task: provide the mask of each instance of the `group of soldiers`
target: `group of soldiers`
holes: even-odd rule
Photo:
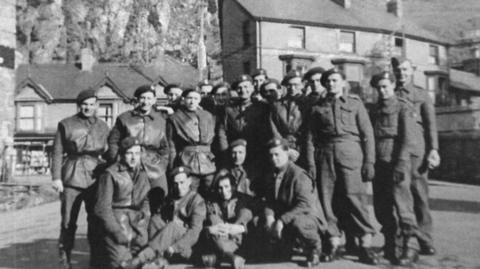
[[[266,70],[258,69],[253,75],[242,74],[231,86],[225,82],[214,86],[207,82],[200,83],[196,89],[184,89],[177,85],[167,85],[164,89],[169,101],[168,106],[157,106],[156,89],[148,85],[139,87],[134,94],[136,107],[120,115],[111,130],[95,113],[98,106],[95,90],[82,91],[77,97],[78,113],[59,122],[54,144],[52,167],[53,187],[60,192],[62,217],[59,244],[60,258],[64,267],[71,268],[71,258],[80,206],[84,202],[87,213],[89,242],[91,253],[90,268],[163,268],[171,262],[190,260],[211,267],[227,261],[234,268],[242,268],[246,261],[282,261],[294,254],[305,255],[307,265],[335,261],[343,244],[345,251],[357,255],[361,263],[378,264],[379,253],[370,248],[375,231],[368,209],[367,182],[372,181],[374,211],[385,239],[382,255],[394,264],[407,266],[415,262],[420,254],[433,256],[432,223],[428,200],[428,171],[440,164],[434,107],[427,92],[413,84],[413,65],[406,58],[392,58],[392,70],[374,74],[370,85],[378,91],[378,104],[368,112],[360,98],[349,93],[345,75],[341,70],[315,67],[302,74],[296,71],[289,72],[281,81],[268,77]]]

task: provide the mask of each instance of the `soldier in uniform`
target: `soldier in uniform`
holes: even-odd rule
[[[198,92],[199,92],[201,96],[201,100],[200,105],[203,109],[208,111],[213,114],[215,114],[215,101],[213,96],[212,93],[214,87],[211,82],[207,79],[205,79],[198,84]]]
[[[52,167],[53,188],[60,193],[61,207],[61,228],[59,242],[59,247],[61,263],[67,268],[71,267],[70,257],[74,244],[77,220],[82,201],[85,202],[85,206],[88,216],[89,225],[88,238],[92,249],[91,264],[95,266],[95,238],[92,227],[93,221],[93,185],[95,181],[94,172],[101,162],[100,156],[107,150],[107,140],[109,129],[107,124],[95,115],[98,106],[96,94],[94,90],[81,91],[76,100],[80,112],[59,122],[54,141]]]
[[[327,93],[325,89],[321,84],[320,80],[322,75],[325,71],[326,70],[321,67],[313,67],[307,71],[303,77],[303,80],[307,81],[308,87],[310,87],[311,91],[311,92],[306,96],[305,101],[306,110],[311,107],[321,99],[325,97]]]
[[[214,156],[211,150],[211,145],[213,141],[215,133],[215,121],[212,115],[208,111],[202,110],[199,106],[201,97],[200,93],[192,89],[188,89],[183,92],[184,106],[172,115],[168,120],[168,140],[171,153],[172,163],[169,165],[172,167],[181,165],[190,167],[193,180],[192,188],[196,189],[199,188],[199,193],[203,195],[207,195],[216,170],[216,166],[214,162]]]
[[[215,86],[212,91],[212,94],[214,98],[216,107],[218,108],[222,108],[229,103],[230,96],[229,95],[230,90],[230,86],[227,82],[223,82],[216,85]]]
[[[234,181],[234,186],[236,187],[236,191],[243,194],[254,196],[254,193],[252,189],[250,176],[246,169],[245,170],[244,164],[247,154],[247,142],[243,139],[237,139],[231,143],[229,148],[230,154],[230,162],[226,169],[221,169],[217,174],[217,178],[223,174],[228,173],[233,177]]]
[[[108,168],[99,179],[94,210],[101,221],[103,245],[105,253],[102,257],[103,261],[98,268],[110,268],[115,269],[123,266],[128,265],[133,256],[147,245],[148,241],[147,227],[149,222],[150,212],[148,200],[148,193],[150,189],[149,181],[147,175],[140,165],[141,146],[136,138],[128,137],[121,140],[119,152],[120,160]]]
[[[179,85],[175,84],[167,84],[169,85],[165,86],[164,91],[165,95],[167,95],[168,99],[168,106],[172,108],[174,112],[175,111],[181,106],[182,97],[181,97],[183,90]]]
[[[292,247],[298,240],[303,246],[304,250],[307,255],[307,261],[313,265],[318,264],[321,251],[321,240],[320,235],[324,233],[326,229],[326,224],[325,217],[322,210],[315,187],[314,181],[307,175],[306,171],[294,164],[290,159],[288,144],[286,140],[276,138],[268,142],[269,154],[273,170],[267,174],[265,184],[263,190],[260,195],[265,201],[265,207],[262,214],[260,223],[264,224],[267,234],[270,239],[277,240],[278,244],[274,252],[286,258],[285,254],[291,254]]]
[[[161,196],[165,196],[168,192],[168,188],[166,176],[166,171],[169,159],[169,151],[166,133],[166,115],[160,112],[155,110],[156,96],[155,89],[148,85],[138,87],[134,94],[138,104],[136,108],[125,112],[118,116],[115,124],[110,133],[108,140],[109,149],[108,152],[108,157],[111,163],[117,160],[119,146],[122,139],[128,137],[136,137],[142,146],[142,153],[141,164],[143,168],[147,173],[152,187],[152,195],[158,192]],[[153,209],[159,201],[152,198],[150,201]]]
[[[440,157],[438,153],[438,142],[435,110],[427,91],[413,84],[413,68],[410,60],[403,58],[397,59],[392,57],[392,67],[397,80],[396,94],[412,103],[415,110],[416,122],[414,130],[415,144],[411,157],[412,179],[412,192],[414,200],[414,207],[419,229],[417,234],[420,246],[420,254],[427,255],[434,255],[436,251],[433,245],[432,230],[432,218],[430,212],[428,197],[428,170],[437,167],[440,163]]]
[[[306,145],[308,166],[311,174],[316,176],[321,202],[329,225],[330,245],[323,258],[324,261],[329,261],[335,258],[335,254],[340,243],[341,234],[338,225],[337,216],[343,216],[341,220],[347,233],[359,238],[360,244],[359,261],[370,264],[376,264],[379,260],[370,249],[372,237],[375,231],[369,218],[366,181],[372,180],[374,173],[375,150],[374,145],[373,129],[366,110],[361,100],[357,97],[344,94],[344,90],[346,82],[344,74],[335,69],[331,69],[322,74],[321,83],[327,89],[328,95],[315,105],[308,116]],[[340,210],[334,211],[338,206]]]
[[[203,227],[203,223],[206,217],[206,206],[203,198],[195,191],[191,189],[192,180],[190,176],[189,168],[181,166],[172,170],[170,175],[173,181],[173,192],[169,194],[159,211],[152,215],[148,231],[149,237],[148,247],[144,248],[131,263],[132,267],[144,264],[152,266],[147,268],[163,268],[169,261],[181,259],[182,260],[188,260],[192,258],[192,249],[197,242]]]
[[[266,103],[260,102],[252,103],[251,96],[254,90],[251,77],[247,75],[241,75],[236,82],[237,90],[239,96],[237,101],[233,102],[225,108],[225,116],[219,123],[218,134],[219,143],[223,156],[226,156],[229,145],[232,141],[241,138],[247,140],[247,151],[246,168],[252,172],[252,177],[262,174],[264,170],[264,165],[267,161],[266,150],[265,144],[273,137],[273,131],[269,119],[269,107]]]
[[[272,104],[277,101],[284,97],[284,93],[283,89],[281,85],[276,79],[270,78],[269,77],[262,85],[260,89],[260,91],[262,95],[266,102]]]
[[[264,69],[260,68],[255,70],[252,74],[253,83],[255,90],[253,94],[252,95],[252,99],[254,102],[257,101],[262,101],[264,100],[260,90],[262,88],[261,87],[268,78],[267,71]]]
[[[207,216],[205,229],[207,241],[207,249],[213,250],[211,254],[206,254],[201,257],[203,261],[215,260],[219,263],[223,257],[231,263],[233,268],[238,269],[243,268],[245,261],[245,255],[246,249],[242,249],[245,239],[244,237],[247,231],[247,226],[253,217],[253,213],[251,209],[251,197],[236,191],[235,179],[229,173],[225,173],[216,178],[214,185],[215,195],[213,199],[207,202]]]
[[[413,206],[413,196],[411,190],[410,155],[414,145],[413,131],[415,127],[414,110],[412,104],[402,98],[397,98],[395,94],[395,76],[388,72],[382,72],[372,77],[371,85],[378,90],[379,102],[371,114],[376,142],[376,152],[375,177],[373,181],[373,192],[375,215],[381,225],[385,240],[384,252],[386,257],[393,263],[405,266],[409,265],[418,258],[418,245],[415,235],[418,228]],[[397,255],[397,249],[402,249],[401,255]],[[397,234],[401,235],[398,239]]]

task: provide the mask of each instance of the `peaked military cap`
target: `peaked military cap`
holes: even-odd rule
[[[170,172],[170,177],[172,177],[172,178],[179,174],[185,173],[188,177],[189,176],[191,172],[190,168],[189,168],[185,166],[179,166],[175,168]]]
[[[138,139],[134,137],[127,137],[123,139],[122,139],[120,143],[120,151],[123,152],[127,151],[129,149],[134,146],[139,145],[140,145],[140,143]]]
[[[343,79],[347,78],[346,77],[344,73],[340,70],[337,68],[333,68],[326,71],[322,74],[321,81],[321,85],[324,87],[326,87],[326,85],[328,77],[332,75],[333,74],[340,74]]]
[[[91,98],[97,98],[96,93],[96,91],[92,89],[88,89],[88,90],[81,91],[78,95],[76,99],[76,103],[79,104],[80,104],[85,100]]]
[[[262,68],[260,68],[256,69],[252,74],[252,77],[255,77],[261,75],[265,75],[263,76],[268,77],[267,72],[266,70]]]
[[[156,94],[156,93],[155,89],[153,85],[142,85],[135,90],[134,95],[135,98],[139,98],[143,93],[148,92],[152,92],[155,96]]]
[[[281,146],[288,149],[289,148],[289,144],[288,141],[282,138],[273,138],[267,142],[267,146],[269,150],[270,149],[276,147]]]
[[[310,80],[311,77],[316,74],[323,74],[326,70],[324,68],[320,67],[313,67],[307,71],[303,77],[303,80]]]
[[[231,148],[229,149],[232,149],[238,146],[242,146],[246,147],[247,145],[247,141],[244,139],[237,139],[231,142],[229,147]]]

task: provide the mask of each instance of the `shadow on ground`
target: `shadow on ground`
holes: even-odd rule
[[[16,243],[0,250],[0,268],[23,269],[44,269],[61,268],[58,262],[58,255],[57,240],[47,239],[41,239],[26,243]],[[72,255],[72,263],[75,268],[88,268],[89,258],[89,251],[88,242],[85,236],[79,235],[81,236],[77,236],[76,245]]]

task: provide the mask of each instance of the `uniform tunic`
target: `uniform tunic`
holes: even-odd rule
[[[95,212],[101,221],[104,233],[103,235],[106,258],[103,265],[109,268],[116,268],[124,261],[128,260],[144,247],[147,245],[148,241],[147,229],[149,221],[150,212],[148,200],[148,193],[150,189],[150,184],[146,172],[139,168],[135,169],[131,169],[121,162],[117,162],[108,168],[99,180],[98,188],[96,194]],[[121,238],[126,239],[123,243]]]
[[[280,100],[273,103],[271,107],[271,121],[273,125],[272,130],[277,132],[276,136],[279,136],[285,139],[289,142],[289,146],[293,149],[300,151],[300,140],[302,136],[301,134],[302,118],[301,108],[295,99],[291,98],[284,98]]]
[[[313,106],[308,117],[306,142],[307,160],[310,172],[316,175],[322,204],[329,226],[329,233],[333,236],[340,236],[337,215],[342,217],[342,222],[345,228],[354,235],[361,236],[375,231],[369,219],[366,183],[362,182],[361,168],[364,163],[374,164],[375,158],[375,149],[372,126],[365,108],[361,100],[357,96],[347,95],[336,98],[329,96]],[[338,201],[333,202],[334,191],[339,192]],[[338,206],[340,210],[333,210]]]
[[[165,174],[169,159],[169,151],[166,133],[166,120],[164,115],[158,111],[152,110],[148,115],[143,115],[139,110],[135,109],[121,114],[117,119],[108,139],[109,148],[108,155],[111,162],[113,162],[117,159],[120,141],[127,137],[133,137],[137,138],[142,146],[142,165],[148,176],[151,182],[152,187],[161,187],[166,195],[168,192],[167,182]]]
[[[408,237],[414,235],[418,229],[413,207],[413,198],[411,190],[410,160],[410,156],[414,143],[414,138],[413,134],[415,126],[414,111],[412,104],[401,98],[393,97],[387,100],[381,100],[372,113],[372,120],[376,142],[376,173],[373,183],[373,190],[374,206],[376,217],[382,226],[382,232],[384,233],[387,248],[393,248],[397,242],[397,247],[402,247],[403,243],[396,239],[396,234],[401,234]]]
[[[438,138],[436,124],[436,116],[434,107],[430,97],[425,89],[410,84],[403,86],[397,86],[396,91],[397,96],[404,98],[414,105],[416,122],[414,130],[414,147],[411,160],[412,174],[412,193],[414,197],[414,206],[419,228],[418,237],[420,243],[425,244],[432,245],[432,233],[433,223],[430,211],[428,196],[428,171],[426,163],[426,155],[433,149],[438,149]]]

